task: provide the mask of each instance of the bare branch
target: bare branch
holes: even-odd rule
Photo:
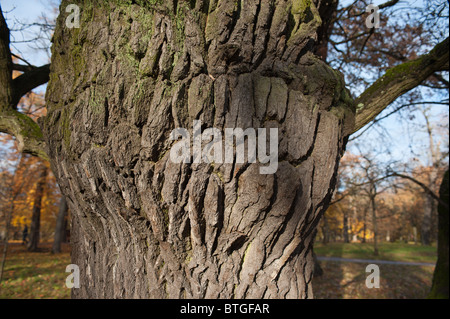
[[[440,197],[434,193],[431,189],[421,182],[416,179],[412,177],[407,175],[401,174],[395,172],[385,176],[387,177],[396,176],[394,177],[399,177],[410,180],[418,185],[427,193],[436,200],[447,209],[449,208],[448,204],[440,199]]]
[[[378,8],[381,9],[382,9],[394,6],[395,5],[400,1],[398,0],[392,0],[390,1],[386,1],[388,2],[379,5]],[[355,2],[351,4],[351,5],[344,9],[344,11],[350,11],[352,7],[353,7],[356,2],[355,0]],[[357,14],[351,16],[353,17],[357,17],[362,15],[366,13],[367,12],[363,11]]]
[[[33,67],[35,67],[28,62],[28,61],[17,55],[13,53],[11,53],[11,55],[20,60],[26,63],[28,66]]]

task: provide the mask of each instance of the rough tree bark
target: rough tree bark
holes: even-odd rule
[[[163,4],[142,5],[81,3],[81,29],[65,28],[65,15],[58,19],[54,40],[50,80],[47,92],[48,114],[42,125],[53,169],[73,213],[72,262],[80,266],[81,288],[73,290],[73,297],[194,298],[312,298],[311,280],[314,264],[311,248],[315,227],[332,194],[338,163],[354,121],[353,103],[340,75],[312,53],[317,27],[322,23],[313,1],[223,1],[176,1]],[[275,175],[259,175],[259,164],[174,164],[169,160],[170,132],[177,127],[190,129],[194,119],[200,119],[206,129],[278,127],[279,131],[279,167]]]

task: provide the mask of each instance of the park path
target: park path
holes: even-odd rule
[[[342,262],[362,263],[367,264],[379,264],[400,265],[421,266],[435,266],[435,263],[412,262],[396,261],[379,260],[363,259],[345,258],[337,257],[333,257],[317,256],[317,259],[320,261]]]

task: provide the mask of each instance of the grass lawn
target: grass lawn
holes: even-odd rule
[[[10,243],[8,247],[8,252],[2,281],[0,284],[0,299],[10,298],[31,299],[40,299],[44,298],[51,299],[58,298],[56,299],[70,298],[70,289],[65,287],[65,281],[69,273],[65,272],[66,267],[70,262],[70,247],[64,243],[62,247],[63,253],[55,255],[50,253],[51,243],[45,244],[40,244],[41,251],[37,252],[27,252],[24,246],[19,243]],[[3,245],[0,245],[0,251],[3,251]]]
[[[393,298],[397,299],[412,298],[426,298],[430,288],[434,266],[380,265],[380,288],[368,289],[365,285],[367,274],[365,270],[366,265],[358,263],[325,262],[321,261],[321,266],[324,272],[322,276],[313,279],[314,297],[319,299],[328,298],[338,299],[363,298]],[[3,281],[0,285],[0,298],[23,298],[27,299],[58,298],[70,298],[70,289],[65,287],[65,281],[69,273],[65,272],[66,267],[70,262],[70,248],[67,244],[63,246],[63,253],[56,255],[50,253],[51,243],[40,245],[42,251],[33,253],[27,252],[24,246],[19,243],[11,243],[9,246]],[[380,256],[374,257],[372,244],[364,244],[352,243],[348,244],[338,243],[332,243],[324,245],[318,243],[314,246],[316,254],[320,256],[330,256],[348,258],[389,260],[423,262],[436,262],[436,248],[400,243],[381,243],[380,248]],[[4,247],[0,245],[0,251]]]
[[[408,299],[421,299],[426,297],[430,290],[434,266],[385,265],[379,265],[380,271],[380,288],[367,288],[365,284],[366,277],[370,274],[365,272],[366,265],[362,263],[330,262],[321,261],[320,264],[324,272],[322,276],[313,279],[313,289],[315,298],[320,299]],[[318,256],[350,258],[419,262],[435,263],[437,258],[436,247],[426,247],[419,245],[400,243],[380,243],[379,248],[379,256],[373,256],[373,246],[370,242],[365,244],[357,243],[330,243],[326,245],[318,243],[313,247]]]
[[[371,259],[401,261],[435,263],[437,258],[437,250],[436,246],[425,246],[402,243],[386,243],[384,242],[379,244],[379,256],[373,256],[373,243],[330,243],[325,245],[321,243],[316,243],[314,246],[314,250],[317,256],[337,257],[348,258]]]

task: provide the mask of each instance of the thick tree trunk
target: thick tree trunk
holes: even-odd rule
[[[44,164],[39,164],[41,165],[37,183],[35,192],[34,197],[30,229],[30,239],[28,243],[27,250],[30,251],[37,251],[39,243],[40,237],[40,218],[41,214],[42,200],[44,193],[44,189],[47,177],[48,171],[48,167]]]
[[[340,75],[311,53],[320,19],[313,1],[170,1],[155,5],[92,5],[90,0],[81,4],[81,29],[69,29],[64,24],[64,16],[59,17],[54,37],[51,78],[48,87],[48,114],[42,125],[54,170],[72,213],[72,262],[80,267],[81,287],[73,290],[73,297],[164,298],[312,298],[311,279],[314,265],[311,247],[316,226],[332,195],[338,164],[354,119],[353,105]],[[170,161],[170,133],[175,128],[187,128],[191,135],[193,120],[202,120],[202,129],[215,127],[223,134],[225,128],[279,128],[279,165],[275,174],[260,174],[258,163],[211,163],[177,164]],[[61,13],[69,2],[63,0]]]
[[[56,222],[54,238],[54,240],[52,248],[52,253],[56,254],[57,253],[61,253],[61,244],[63,240],[65,231],[65,218],[67,214],[68,209],[67,202],[64,196],[62,196],[59,206],[59,210]]]

